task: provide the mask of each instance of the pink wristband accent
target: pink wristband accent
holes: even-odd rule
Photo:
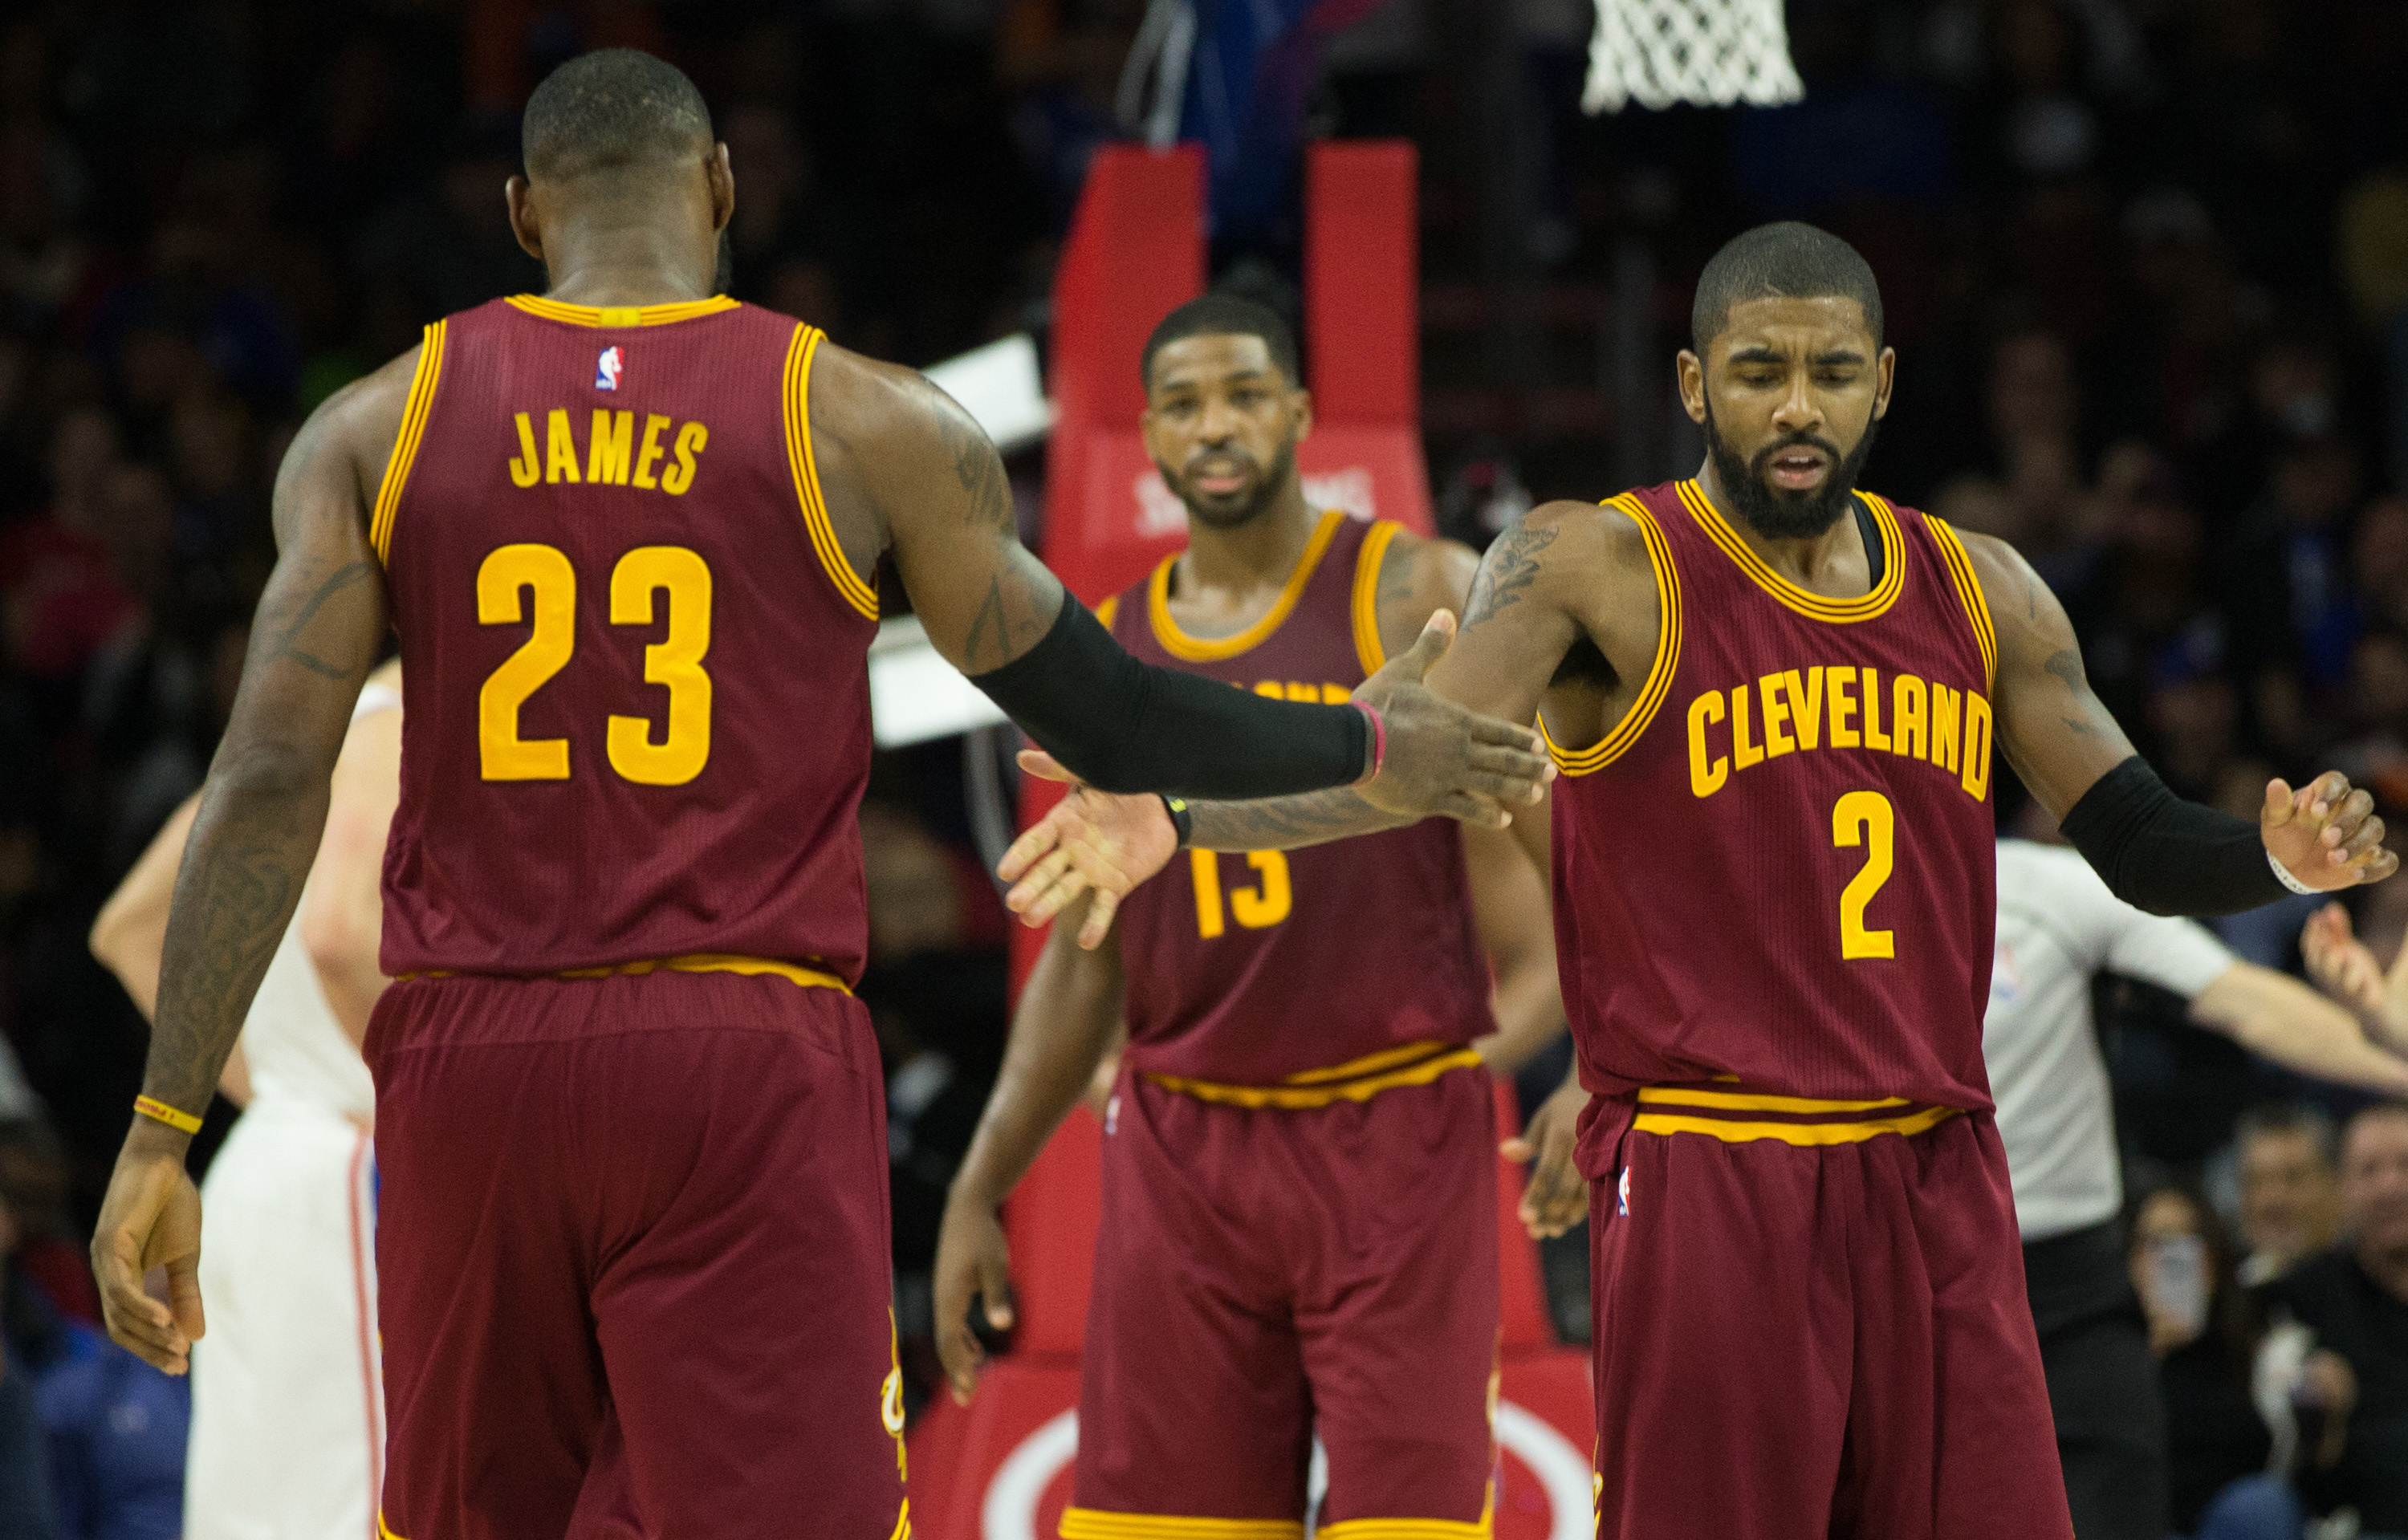
[[[1387,742],[1387,736],[1383,716],[1372,706],[1361,701],[1349,702],[1363,712],[1370,721],[1373,734],[1373,743],[1370,770],[1354,784],[1360,785],[1375,777],[1383,766]]]

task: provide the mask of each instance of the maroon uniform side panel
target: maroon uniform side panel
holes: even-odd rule
[[[1663,646],[1638,710],[1598,746],[1558,747],[1554,831],[1555,908],[1566,1005],[1601,1124],[1639,1088],[1725,1082],[1733,1092],[1988,1107],[1980,1033],[1994,925],[1994,818],[1989,797],[1991,639],[1972,576],[1952,534],[1919,513],[1867,498],[1886,549],[1883,582],[1860,601],[1821,600],[1766,570],[1688,482],[1617,498],[1648,535],[1666,616]],[[1607,1174],[1592,1148],[1588,1174]]]
[[[1129,1065],[1140,1073],[1258,1087],[1419,1042],[1466,1043],[1493,1031],[1487,967],[1471,920],[1459,831],[1452,821],[1434,819],[1411,827],[1291,852],[1187,853],[1123,903],[1118,924],[1128,982]],[[1380,557],[1394,530],[1331,514],[1326,517],[1283,597],[1262,622],[1235,637],[1210,643],[1181,635],[1165,608],[1170,563],[1112,602],[1113,635],[1138,658],[1291,699],[1342,701],[1380,660],[1371,607]]]
[[[875,627],[875,600],[836,556],[808,469],[808,433],[793,434],[816,336],[778,314],[727,302],[582,315],[539,301],[495,301],[429,330],[440,368],[420,383],[377,524],[407,669],[401,795],[385,862],[384,969],[534,975],[702,953],[764,958],[855,977],[866,944],[866,909],[855,817],[871,746],[865,655]]]

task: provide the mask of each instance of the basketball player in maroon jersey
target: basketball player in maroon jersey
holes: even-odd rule
[[[1855,490],[1894,378],[1873,274],[1846,243],[1802,224],[1773,224],[1732,240],[1701,274],[1678,383],[1711,450],[1697,478],[1590,505],[1547,504],[1504,533],[1483,561],[1462,636],[1431,682],[1456,701],[1543,726],[1560,768],[1550,842],[1523,828],[1523,845],[1552,871],[1564,994],[1588,1091],[1578,1155],[1592,1190],[1600,1536],[2061,1540],[2071,1530],[1980,1048],[1995,912],[1990,779],[1993,741],[2118,896],[2157,913],[2219,914],[2390,874],[2369,796],[2330,774],[2298,791],[2272,781],[2257,827],[2169,793],[2092,694],[2063,609],[2013,549]],[[1080,793],[1012,854],[1011,874],[1054,843],[1017,904],[1037,917],[1093,881],[1111,889],[1167,860],[1178,834],[1159,801]],[[1306,845],[1390,822],[1342,791],[1264,806],[1195,806],[1187,842],[1210,848]]]
[[[1495,820],[1545,778],[1525,729],[1475,720],[1411,683],[1442,648],[1442,623],[1351,704],[1271,702],[1131,659],[1018,543],[1000,462],[968,418],[917,376],[853,356],[792,320],[711,295],[734,183],[698,93],[678,71],[641,53],[611,50],[566,64],[533,93],[508,211],[523,244],[550,268],[551,293],[497,301],[431,325],[420,349],[330,399],[295,438],[275,493],[280,555],[176,889],[143,1098],[105,1203],[93,1247],[112,1334],[157,1365],[180,1372],[204,1320],[194,1273],[199,1216],[183,1150],[308,869],[350,706],[391,622],[407,665],[401,791],[385,862],[384,991],[365,1047],[379,1090],[380,1316],[391,1445],[380,1533],[395,1537],[903,1535],[901,1394],[890,1318],[882,1083],[867,1015],[850,994],[866,939],[856,810],[870,760],[865,654],[877,624],[876,566],[889,552],[937,647],[1068,763],[1117,784],[1228,793],[1350,783],[1415,817],[1444,808]],[[144,1270],[163,1265],[170,1304],[142,1294]]]
[[[1367,1540],[1483,1535],[1494,1458],[1487,1413],[1498,1315],[1492,1091],[1474,1041],[1498,1032],[1483,931],[1503,935],[1497,1000],[1512,1040],[1542,1042],[1562,1021],[1543,891],[1507,833],[1433,820],[1319,848],[1227,858],[1197,849],[1184,872],[1130,893],[1102,947],[1087,951],[1058,926],[1022,996],[1005,1065],[949,1201],[935,1269],[939,1346],[959,1399],[969,1398],[980,1351],[966,1324],[972,1292],[984,1292],[992,1325],[1010,1324],[1000,1204],[1088,1083],[1125,1012],[1129,1041],[1105,1117],[1102,1207],[1084,1346],[1075,1490],[1061,1530],[1068,1540],[1147,1540],[1169,1522],[1256,1540],[1301,1535],[1314,1434],[1329,1459],[1321,1533]],[[1441,607],[1460,606],[1478,562],[1469,549],[1307,505],[1295,451],[1312,421],[1291,333],[1276,314],[1242,299],[1210,294],[1173,310],[1145,344],[1146,447],[1190,516],[1190,546],[1098,610],[1133,655],[1269,696],[1341,700]]]

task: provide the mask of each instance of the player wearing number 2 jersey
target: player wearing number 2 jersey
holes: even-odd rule
[[[1316,1434],[1328,1458],[1319,1532],[1344,1540],[1476,1540],[1488,1516],[1494,1455],[1487,1416],[1498,1314],[1491,1086],[1476,1039],[1507,1062],[1550,1040],[1561,1022],[1543,892],[1505,834],[1430,820],[1294,854],[1193,851],[1175,875],[1130,894],[1102,948],[1082,951],[1069,920],[1057,927],[1021,999],[1005,1068],[949,1200],[935,1271],[939,1350],[965,1397],[979,1356],[967,1321],[972,1290],[1005,1310],[1007,1254],[996,1209],[1096,1071],[1114,1026],[1125,1019],[1128,1043],[1105,1112],[1100,1219],[1082,1363],[1077,1476],[1061,1533],[1070,1540],[1146,1540],[1174,1531],[1241,1540],[1293,1540],[1304,1528],[1310,1453]],[[1260,305],[1208,294],[1166,317],[1144,350],[1146,446],[1191,516],[1189,548],[1104,606],[1114,634],[1133,654],[1254,692],[1294,699],[1342,698],[1442,605],[1459,603],[1475,563],[1467,549],[1308,506],[1296,474],[1295,446],[1312,421],[1286,325]],[[1497,960],[1495,1017],[1484,939]]]
[[[1740,235],[1701,274],[1679,385],[1711,452],[1696,479],[1593,505],[1548,504],[1503,534],[1484,559],[1460,640],[1432,681],[1453,698],[1544,725],[1561,767],[1552,839],[1523,842],[1553,873],[1564,991],[1587,1095],[1578,1164],[1593,1183],[1599,1535],[1624,1540],[1691,1535],[1773,1540],[2062,1540],[2071,1534],[1980,1046],[1995,907],[1989,785],[1994,743],[2119,896],[2159,912],[2214,913],[2388,875],[2370,799],[2332,775],[2298,792],[2275,781],[2256,829],[2167,793],[2090,692],[2062,609],[2013,550],[1854,490],[1894,378],[1872,274],[1854,250],[1819,230],[1783,223]],[[1172,834],[1157,805],[1082,791],[1014,850],[1007,874],[1036,865],[1014,905],[1037,915],[1094,884],[1109,891],[1164,859]],[[1385,824],[1346,792],[1192,809],[1192,842],[1213,848],[1300,845]]]
[[[179,1371],[205,1322],[194,1268],[198,1216],[182,1148],[299,892],[350,706],[391,621],[407,663],[401,796],[385,861],[384,991],[365,1044],[378,1095],[380,1313],[390,1443],[379,1532],[402,1540],[601,1535],[908,1535],[889,1283],[882,1084],[867,1015],[851,995],[867,926],[854,815],[870,753],[865,658],[880,607],[873,576],[890,552],[936,647],[1048,746],[1109,784],[1237,794],[1353,783],[1406,812],[1490,819],[1540,792],[1526,732],[1440,704],[1415,682],[1444,644],[1440,627],[1354,704],[1269,702],[1131,660],[1021,547],[996,454],[961,412],[918,377],[848,354],[791,320],[710,295],[734,180],[692,83],[648,55],[613,50],[564,64],[530,99],[509,215],[552,287],[448,318],[411,354],[335,396],[296,436],[275,495],[280,556],[175,893],[146,1085],[93,1243],[112,1333],[156,1364]],[[166,1267],[170,1306],[141,1293],[143,1272]]]

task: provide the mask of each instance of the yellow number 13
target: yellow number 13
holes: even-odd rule
[[[701,665],[711,634],[712,576],[702,557],[684,548],[653,545],[630,551],[616,563],[610,578],[609,618],[612,624],[649,625],[655,620],[655,593],[667,594],[666,635],[645,649],[645,680],[668,689],[666,736],[655,744],[649,718],[613,714],[607,719],[606,751],[612,768],[624,779],[649,785],[680,785],[693,780],[707,764],[710,744],[712,682]],[[519,710],[533,693],[568,663],[574,651],[576,576],[567,557],[554,547],[518,543],[494,549],[480,565],[477,579],[479,621],[485,625],[532,622],[527,640],[487,678],[479,695],[480,777],[487,780],[566,779],[570,772],[567,738],[524,740],[519,734]],[[521,592],[532,594],[531,615]]]

